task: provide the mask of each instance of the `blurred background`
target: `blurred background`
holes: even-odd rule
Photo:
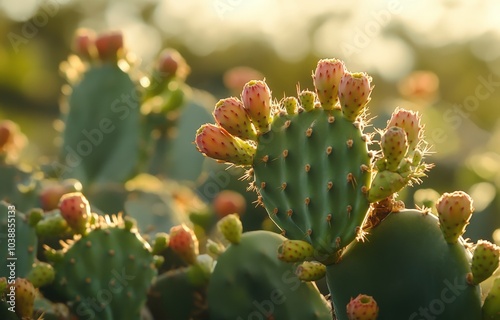
[[[419,205],[443,192],[461,190],[468,192],[475,201],[476,215],[467,235],[472,238],[490,238],[494,230],[500,226],[500,199],[498,195],[500,182],[500,2],[493,0],[468,1],[460,0],[383,1],[261,0],[246,1],[240,0],[108,0],[0,0],[0,118],[9,118],[19,123],[30,142],[24,156],[33,163],[41,156],[52,157],[57,155],[57,132],[54,126],[58,119],[61,88],[65,83],[59,67],[72,51],[72,42],[75,30],[82,27],[99,31],[120,30],[124,33],[125,45],[144,69],[150,66],[163,48],[172,46],[184,56],[191,68],[187,83],[193,87],[208,91],[218,99],[231,95],[239,95],[242,85],[226,72],[236,67],[248,67],[245,72],[266,79],[275,97],[295,94],[299,82],[302,89],[312,88],[311,73],[319,58],[335,57],[344,60],[349,71],[366,71],[372,76],[375,89],[372,95],[371,113],[377,115],[373,122],[383,127],[394,107],[400,106],[420,111],[423,115],[427,138],[433,146],[430,160],[437,165],[419,187],[420,192],[413,188],[401,195],[410,206],[414,202]]]

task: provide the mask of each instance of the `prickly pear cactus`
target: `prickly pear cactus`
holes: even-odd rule
[[[68,303],[73,313],[80,317],[95,317],[101,319],[138,319],[142,308],[146,301],[147,291],[157,273],[155,265],[155,260],[148,243],[144,241],[130,221],[124,221],[118,216],[100,217],[92,230],[85,235],[70,241],[62,251],[56,251],[49,248],[47,256],[53,264],[56,276],[52,285],[46,287],[45,293],[47,297]]]

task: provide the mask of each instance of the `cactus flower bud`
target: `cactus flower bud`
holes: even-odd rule
[[[345,71],[344,63],[340,60],[334,59],[321,59],[318,63],[315,71],[313,75],[313,80],[318,98],[324,110],[332,110],[338,102],[338,91],[341,79]]]
[[[46,262],[42,262],[38,261],[33,264],[32,268],[26,277],[26,279],[32,283],[35,288],[38,288],[46,285],[52,283],[55,277],[55,272],[52,266]]]
[[[36,294],[36,290],[32,283],[27,280],[23,278],[17,278],[15,281],[15,298],[16,304],[15,311],[20,319],[32,319],[34,308],[34,303]]]
[[[72,193],[68,193],[64,195],[60,198],[59,205],[59,209],[61,213],[61,216],[65,219],[67,223],[76,233],[85,234],[87,226],[89,222],[90,214],[90,205],[88,201],[82,193],[78,192],[74,192]]]
[[[381,139],[381,145],[384,157],[386,161],[386,169],[392,171],[396,171],[401,161],[405,156],[407,152],[408,146],[406,132],[402,128],[396,127],[390,127],[383,132]]]
[[[297,113],[298,109],[299,102],[298,102],[297,98],[293,97],[285,97],[285,98],[281,100],[280,104],[285,111],[286,109],[287,114],[289,115],[293,115]]]
[[[313,110],[315,106],[316,95],[313,91],[304,90],[299,93],[299,98],[302,106],[306,112]]]
[[[346,119],[354,122],[360,113],[361,114],[364,108],[369,101],[372,89],[370,85],[372,78],[365,73],[355,73],[345,72],[340,82],[338,94],[343,113]]]
[[[197,132],[195,142],[198,150],[207,156],[215,159],[239,165],[251,165],[257,148],[252,144],[230,134],[224,129],[218,126],[211,124],[205,124],[200,127]]]
[[[297,268],[295,273],[300,280],[305,281],[316,281],[324,277],[326,273],[326,266],[320,262],[314,261],[303,261]]]
[[[251,139],[252,140],[256,140],[257,134],[248,115],[245,110],[241,101],[237,98],[231,97],[232,98],[221,99],[216,105],[213,114],[214,118],[219,125],[221,127],[231,134],[245,140]]]
[[[278,247],[278,258],[285,262],[300,262],[312,257],[314,250],[311,244],[305,241],[299,240],[286,240]]]
[[[407,136],[408,143],[408,147],[411,153],[416,150],[418,145],[423,138],[423,127],[420,122],[422,116],[417,112],[408,110],[400,108],[396,108],[387,124],[387,128],[394,126],[402,128],[406,132]]]
[[[95,41],[95,45],[99,58],[103,61],[116,61],[120,56],[120,51],[122,51],[124,46],[123,41],[123,35],[119,30],[114,32],[109,32],[101,34],[97,37]]]
[[[351,298],[350,302],[347,305],[347,314],[349,320],[376,320],[378,316],[379,308],[375,300],[370,296],[359,294],[355,299]]]
[[[158,60],[158,64],[157,68],[161,76],[167,78],[175,76],[183,80],[187,77],[190,72],[190,68],[182,55],[175,49],[167,48],[160,53]]]
[[[238,244],[241,239],[243,228],[242,224],[237,214],[229,214],[223,218],[217,223],[217,227],[220,233],[229,241],[234,244]]]
[[[495,279],[491,288],[484,302],[482,309],[483,317],[482,319],[489,320],[496,320],[500,319],[500,277]]]
[[[484,240],[479,240],[475,247],[472,260],[471,267],[472,272],[468,274],[467,279],[470,284],[478,284],[482,282],[488,278],[498,269],[500,261],[500,247],[496,246],[496,245]]]
[[[465,228],[469,221],[474,210],[473,205],[473,201],[469,195],[462,191],[456,191],[452,193],[444,193],[438,200],[436,204],[440,226],[445,239],[449,243],[456,243],[461,235],[465,232]]]
[[[184,224],[175,226],[170,229],[169,240],[169,247],[178,255],[185,260],[188,264],[194,264],[199,253],[199,243],[197,238],[193,230],[192,230]]]
[[[95,44],[96,36],[94,32],[90,30],[84,29],[79,29],[76,33],[74,41],[74,50],[79,56],[83,58],[88,59],[95,57],[96,54],[95,49],[96,51]]]
[[[241,95],[244,107],[258,132],[262,134],[269,131],[269,127],[272,121],[271,108],[271,92],[265,81],[253,80],[245,84]]]

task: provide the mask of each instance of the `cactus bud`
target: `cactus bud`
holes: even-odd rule
[[[368,192],[368,202],[377,202],[386,198],[399,191],[407,185],[408,181],[402,175],[396,172],[386,170],[384,171],[378,171],[371,184],[371,186]]]
[[[315,106],[315,102],[316,96],[314,92],[306,90],[304,90],[299,93],[299,97],[301,104],[303,108],[306,112],[313,110]]]
[[[393,171],[397,170],[401,161],[406,154],[408,147],[406,132],[402,128],[396,127],[391,127],[385,130],[381,138],[381,145],[384,157],[386,160],[387,170]]]
[[[222,218],[230,214],[236,213],[241,216],[243,215],[246,209],[246,201],[243,195],[236,191],[230,190],[223,190],[217,194],[213,200],[212,205],[215,212],[218,217]]]
[[[15,311],[20,319],[32,319],[34,308],[34,303],[36,294],[36,290],[32,283],[25,279],[21,278],[17,278],[15,281],[15,296],[16,306]]]
[[[269,127],[272,121],[271,110],[271,92],[265,81],[253,80],[245,84],[241,95],[244,107],[258,132],[262,134],[269,131]]]
[[[96,50],[95,45],[96,36],[94,32],[90,30],[84,29],[79,29],[76,33],[74,41],[74,51],[81,57],[86,59],[90,59],[96,55],[95,50]]]
[[[321,59],[318,63],[315,71],[313,75],[313,80],[318,98],[324,110],[332,110],[338,102],[338,91],[341,79],[345,71],[345,67],[342,61],[335,59]]]
[[[467,275],[467,280],[470,284],[474,284],[476,285],[482,282],[491,276],[498,268],[500,261],[500,247],[497,246],[487,241],[483,240],[479,240],[475,247],[472,260],[471,267],[472,272]]]
[[[52,283],[55,277],[55,272],[52,266],[45,262],[35,262],[32,267],[32,268],[26,277],[26,279],[32,283],[35,288],[38,288]]]
[[[371,79],[366,73],[355,73],[345,72],[340,82],[338,95],[339,95],[340,104],[345,118],[351,121],[355,121],[359,114],[361,114],[364,108],[369,101],[372,89],[370,85]]]
[[[407,134],[408,147],[411,153],[416,150],[417,146],[423,138],[423,128],[420,122],[421,117],[418,112],[407,110],[400,108],[396,108],[387,124],[387,128],[394,126],[402,128]]]
[[[193,231],[185,225],[183,224],[181,225],[175,226],[170,229],[170,233],[169,246],[175,253],[185,260],[188,264],[193,264],[196,262],[196,258],[199,252],[199,243],[197,238]]]
[[[241,239],[243,228],[242,224],[237,214],[229,214],[223,218],[217,223],[217,227],[219,231],[227,240],[234,244],[238,244]]]
[[[152,254],[157,255],[161,254],[161,252],[169,246],[169,235],[163,232],[162,232],[155,234],[155,237],[152,248]]]
[[[256,151],[256,147],[250,143],[233,136],[224,129],[218,126],[211,124],[205,124],[200,127],[197,132],[195,142],[198,150],[207,156],[221,161],[230,162],[237,165],[251,165],[253,161],[253,157]]]
[[[88,201],[82,193],[78,192],[68,193],[64,195],[60,198],[59,205],[59,209],[61,213],[61,216],[65,219],[67,223],[76,233],[85,234],[88,224],[90,216],[90,205]]]
[[[439,219],[440,227],[446,241],[451,244],[457,242],[459,237],[465,232],[465,228],[469,221],[474,209],[472,200],[468,194],[462,191],[456,191],[452,193],[444,193],[438,200],[436,204]]]
[[[297,268],[295,273],[300,280],[305,281],[316,281],[324,277],[326,273],[326,266],[320,262],[314,261],[303,261]]]
[[[221,99],[216,105],[213,114],[214,118],[218,124],[228,132],[233,135],[246,140],[250,139],[252,140],[256,140],[257,134],[248,115],[245,110],[241,101],[237,98],[231,97],[232,98]]]
[[[312,257],[314,250],[311,244],[305,241],[299,240],[286,240],[278,247],[278,257],[281,261],[288,262],[300,262]]]
[[[187,77],[190,72],[190,68],[189,66],[181,54],[175,49],[167,48],[160,53],[158,60],[158,65],[157,67],[160,75],[165,78],[177,77],[183,80]]]
[[[35,229],[38,237],[61,237],[71,231],[67,222],[60,214],[58,210],[56,210],[49,212],[45,213],[45,217],[36,224]]]
[[[116,31],[114,32],[109,32],[101,34],[95,39],[95,44],[99,58],[103,61],[117,61],[120,56],[120,53],[123,49],[124,44],[123,43],[123,37],[122,32]]]
[[[280,104],[285,111],[286,109],[287,114],[289,115],[293,115],[297,113],[298,109],[299,102],[298,102],[297,98],[293,97],[285,97],[285,98],[281,100]]]
[[[378,316],[379,308],[375,300],[370,296],[359,294],[355,299],[351,298],[350,302],[347,305],[347,314],[349,320],[376,320]]]
[[[494,281],[492,286],[484,302],[482,309],[483,317],[482,319],[487,320],[500,320],[500,278],[496,278]]]

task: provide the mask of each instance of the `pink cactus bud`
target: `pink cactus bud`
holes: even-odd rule
[[[308,258],[312,257],[314,250],[311,244],[305,241],[299,240],[285,240],[278,249],[278,258],[283,261],[288,262],[298,262],[306,260]]]
[[[461,235],[465,232],[465,228],[469,221],[474,210],[473,205],[473,201],[469,195],[462,191],[456,191],[452,193],[445,193],[437,200],[436,207],[438,212],[440,227],[443,233],[445,240],[449,243],[456,243]]]
[[[228,162],[238,165],[251,165],[257,148],[252,144],[237,137],[235,137],[219,126],[211,124],[205,124],[200,127],[197,132],[195,142],[198,150],[207,156],[221,161]]]
[[[59,208],[61,215],[66,221],[69,226],[76,232],[81,234],[85,234],[90,217],[91,214],[89,202],[81,192],[74,192],[65,194],[60,198],[59,203]]]
[[[257,134],[248,115],[245,110],[241,101],[234,97],[223,99],[216,104],[213,115],[217,123],[228,132],[233,135],[246,140],[256,140]]]
[[[471,273],[467,277],[468,282],[471,284],[478,284],[489,278],[494,272],[498,269],[500,261],[500,247],[496,246],[496,245],[484,240],[479,240],[475,247],[472,260],[471,267]]]
[[[271,108],[271,92],[265,81],[253,80],[245,84],[241,95],[244,107],[258,132],[262,134],[269,131],[269,127],[272,121]]]
[[[381,139],[381,145],[384,157],[386,160],[386,169],[392,171],[396,171],[401,161],[405,156],[407,152],[408,146],[406,132],[402,128],[396,127],[390,127],[383,132]]]
[[[103,61],[115,61],[119,58],[120,54],[124,47],[123,40],[123,36],[121,32],[117,31],[113,32],[109,32],[101,34],[95,39],[95,44],[99,58]]]
[[[318,98],[324,110],[330,110],[334,108],[338,101],[338,91],[341,79],[345,71],[344,63],[340,60],[334,59],[323,59],[318,62],[314,75],[312,75]]]
[[[367,103],[369,102],[372,89],[370,84],[372,79],[365,73],[355,73],[345,72],[340,82],[338,94],[343,113],[346,118],[351,121],[355,121],[358,116],[362,113]]]
[[[420,142],[423,138],[423,127],[420,122],[421,117],[419,113],[414,111],[407,110],[400,108],[396,108],[387,124],[387,128],[394,126],[402,128],[406,132],[407,136],[408,144],[410,152],[413,152],[417,147]]]
[[[326,272],[326,266],[320,262],[314,261],[303,261],[297,268],[295,273],[300,280],[305,281],[316,281],[321,279],[325,276]]]
[[[347,305],[347,314],[349,320],[376,320],[379,312],[379,308],[376,302],[373,297],[367,295],[359,294],[355,299],[351,298],[350,302]]]
[[[184,80],[190,72],[190,68],[182,55],[175,49],[168,48],[162,51],[158,59],[158,70],[162,76],[166,77],[170,77],[175,76],[179,78]]]
[[[188,264],[194,264],[199,253],[199,243],[197,238],[193,230],[192,230],[184,224],[175,226],[170,229],[169,240],[169,247],[178,255],[185,260]]]

